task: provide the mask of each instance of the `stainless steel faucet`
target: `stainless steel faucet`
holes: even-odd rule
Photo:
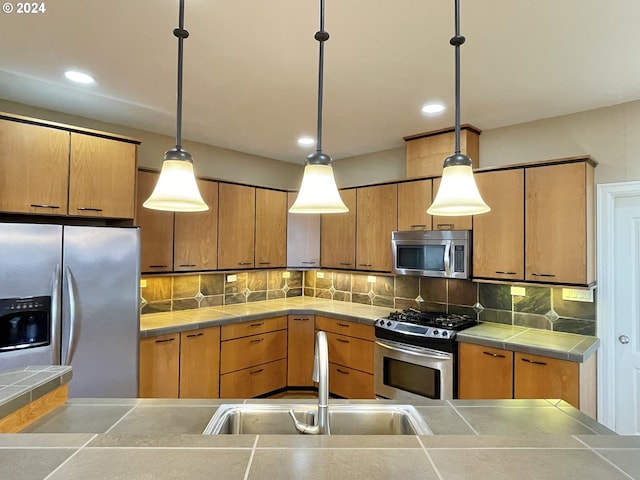
[[[327,339],[325,331],[317,331],[315,342],[314,367],[312,378],[314,382],[318,382],[318,399],[317,412],[314,425],[309,425],[298,421],[293,410],[289,410],[289,414],[293,420],[296,428],[300,433],[315,434],[321,434],[325,435],[330,433],[328,412],[329,402],[329,360]]]

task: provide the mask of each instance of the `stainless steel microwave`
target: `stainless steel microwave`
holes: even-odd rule
[[[455,230],[437,231],[418,230],[414,231],[392,231],[392,244],[393,270],[396,274],[459,279],[468,279],[471,274],[471,231],[465,230]]]

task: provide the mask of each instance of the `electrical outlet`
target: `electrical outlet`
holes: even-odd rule
[[[230,274],[232,275],[227,275],[226,280],[228,282],[236,282],[237,280],[237,275],[235,274]]]
[[[562,288],[562,298],[563,300],[583,302],[593,303],[594,299],[593,294],[593,290],[589,289],[582,289],[566,288]]]
[[[284,273],[283,271],[282,278],[284,278],[286,279],[290,278],[290,272],[286,271]]]
[[[526,295],[526,291],[525,287],[522,287],[512,286],[510,292],[512,296],[524,296]]]
[[[147,286],[147,280],[145,279],[141,279],[140,282],[140,288],[146,288]]]
[[[318,271],[317,273],[316,271],[316,278],[318,278],[323,279],[324,277],[324,272],[322,272]]]
[[[376,282],[376,276],[367,276],[367,280],[370,284],[371,283],[375,284]]]

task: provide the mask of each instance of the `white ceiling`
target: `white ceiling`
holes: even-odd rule
[[[640,99],[640,0],[461,0],[461,32],[468,40],[462,48],[462,122],[487,129],[601,107]],[[178,25],[178,0],[50,0],[44,3],[47,12],[35,14],[0,13],[0,98],[174,136],[177,42],[171,31]],[[183,138],[301,164],[310,151],[295,144],[298,135],[315,135],[318,55],[318,42],[312,37],[319,27],[319,0],[186,0],[185,27],[191,34],[185,41]],[[453,0],[326,0],[326,29],[332,37],[325,45],[325,92],[323,150],[335,159],[402,146],[403,136],[453,125],[454,49],[448,43],[453,33]],[[98,81],[94,86],[71,86],[61,73],[70,66],[92,73]],[[442,101],[449,107],[440,117],[428,117],[419,112],[423,102]]]

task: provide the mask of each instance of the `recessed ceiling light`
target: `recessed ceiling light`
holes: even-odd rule
[[[90,75],[77,71],[72,70],[68,70],[64,73],[66,78],[74,82],[84,84],[90,84],[95,82],[95,79]]]
[[[302,136],[304,137],[299,137],[297,141],[298,144],[305,147],[310,146],[315,144],[315,139],[308,137]]]
[[[422,112],[426,114],[435,114],[440,113],[444,111],[445,107],[443,104],[439,103],[428,103],[430,104],[425,104],[422,108]]]

